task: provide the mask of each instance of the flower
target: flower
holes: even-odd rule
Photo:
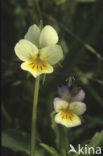
[[[72,93],[67,86],[62,86],[62,87],[58,89],[58,91],[59,97],[54,98],[53,105],[54,103],[54,108],[56,113],[55,118],[54,117],[55,122],[63,125],[67,127],[73,127],[77,126],[81,124],[81,120],[79,116],[80,116],[86,111],[86,107],[85,103],[81,102],[84,100],[85,96],[85,93],[81,88],[76,95],[73,95]]]
[[[58,36],[57,33],[53,27],[49,25],[46,25],[41,31],[39,28],[35,23],[34,25],[30,26],[28,30],[28,31],[24,37],[24,39],[22,39],[16,44],[14,49],[16,54],[20,60],[25,61],[21,64],[21,68],[24,70],[28,71],[35,77],[39,76],[40,74],[47,73],[52,73],[53,71],[53,66],[51,65],[54,65],[60,61],[63,57],[63,52],[61,46],[57,45],[58,40]]]

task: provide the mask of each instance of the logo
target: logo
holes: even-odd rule
[[[90,147],[86,145],[82,147],[79,143],[77,149],[75,149],[75,148],[71,143],[70,145],[70,151],[69,149],[68,154],[72,152],[74,153],[81,154],[101,154],[101,147]]]

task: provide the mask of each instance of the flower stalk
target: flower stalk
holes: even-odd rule
[[[61,156],[66,156],[68,151],[69,143],[68,144],[68,139],[67,135],[66,135],[63,127],[60,127],[60,146]]]
[[[31,136],[31,156],[35,156],[35,155],[36,147],[35,149],[36,141],[36,126],[37,112],[38,97],[39,90],[39,86],[40,76],[38,76],[35,80],[34,96],[33,103],[33,108],[32,117],[32,121]]]

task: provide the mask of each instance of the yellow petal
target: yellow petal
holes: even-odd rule
[[[33,44],[29,41],[23,39],[21,40],[16,44],[15,48],[15,52],[16,54],[20,60],[25,61],[29,60],[32,56],[36,56],[38,53],[38,48]]]
[[[55,122],[60,124],[65,125],[63,126],[70,128],[68,127],[73,127],[77,126],[81,124],[81,120],[80,119],[77,115],[73,113],[67,114],[61,111],[62,112],[57,113],[55,116]]]
[[[62,109],[66,109],[67,108],[69,104],[65,101],[60,98],[56,97],[58,98],[54,98],[53,105],[54,103],[54,108],[56,112],[60,112]]]
[[[60,61],[63,57],[63,52],[61,46],[57,45],[52,45],[41,49],[40,52],[41,58],[44,57],[46,58],[49,64],[53,65]]]
[[[73,111],[74,113],[78,115],[82,115],[86,110],[86,106],[85,103],[81,102],[71,102],[70,105],[69,109]]]
[[[39,27],[35,24],[31,26],[30,26],[27,33],[26,34],[24,38],[24,39],[28,40],[37,46],[39,46],[39,43],[40,31]]]
[[[24,70],[28,71],[35,77],[36,77],[44,73],[52,73],[53,71],[53,67],[46,62],[40,61],[42,62],[37,62],[37,59],[35,62],[35,58],[33,61],[32,59],[30,60],[25,62],[21,64],[21,68]]]
[[[56,44],[58,41],[58,35],[54,28],[52,26],[48,25],[44,27],[41,32],[40,37],[40,46],[41,48],[44,47],[48,46],[52,44]]]

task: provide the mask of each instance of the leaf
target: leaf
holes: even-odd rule
[[[16,130],[8,130],[3,132],[2,133],[2,146],[5,147],[12,149],[13,151],[17,151],[26,152],[28,154],[30,154],[30,142],[29,138],[31,138],[28,136],[30,135],[24,132],[20,132]]]
[[[69,51],[69,49],[65,41],[66,40],[63,40],[60,42],[63,49],[64,55],[66,55]]]
[[[84,43],[85,48],[86,48],[92,53],[95,55],[96,55],[97,58],[101,60],[103,60],[103,57],[90,45],[86,43]]]
[[[66,0],[54,0],[56,4],[56,5],[60,5],[66,2]]]
[[[100,147],[102,147],[103,145],[103,130],[100,132],[95,133],[95,135],[91,138],[90,142],[87,146],[88,148],[91,147],[95,147],[93,148]],[[90,156],[91,154],[91,156],[95,154],[92,153],[92,150],[90,154],[87,154],[85,155]],[[102,149],[103,148],[101,148],[101,149]]]
[[[96,147],[102,147],[103,146],[103,130],[100,132],[95,133],[95,135],[91,139],[89,144],[88,143],[86,147],[87,149],[91,147],[97,148]],[[96,156],[96,154],[92,153],[92,151],[90,153],[86,152],[86,155],[85,152],[86,151],[85,148],[83,148],[83,152],[84,152],[84,154],[75,153],[73,156],[83,156],[85,154],[86,156],[91,156],[93,155]],[[81,147],[85,147],[85,144],[81,145]],[[88,150],[87,150],[88,151]]]
[[[54,121],[54,118],[55,112],[52,112],[50,116],[51,116],[51,128],[53,129],[55,136],[55,140],[57,147],[58,148],[59,148],[60,138],[60,134],[59,129],[57,125]]]
[[[55,149],[56,148],[54,148],[43,143],[40,143],[40,144],[44,149],[48,151],[49,154],[50,152],[51,156],[59,156],[59,155]]]
[[[45,154],[43,150],[42,149],[38,149],[37,151],[36,149],[35,156],[45,156]]]
[[[87,3],[92,2],[96,2],[96,0],[76,0],[76,2]]]
[[[90,141],[89,146],[96,147],[102,145],[103,145],[103,129],[101,132],[97,132],[92,138]]]
[[[89,72],[85,73],[79,72],[80,79],[84,84],[88,84],[89,82],[89,80],[91,80],[93,76],[93,73]]]

